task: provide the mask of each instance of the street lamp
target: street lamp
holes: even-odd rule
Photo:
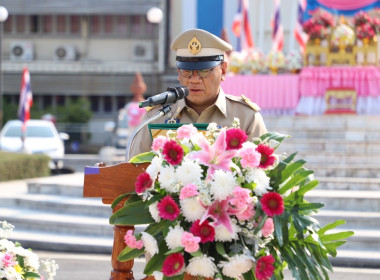
[[[3,24],[2,24],[8,17],[8,12],[6,8],[1,6],[0,7],[0,129],[2,128],[3,120],[3,96],[2,91],[3,81],[1,64],[2,60],[2,47],[1,49],[2,44],[2,40]]]
[[[162,21],[163,17],[163,13],[161,9],[157,7],[153,7],[149,9],[147,13],[147,19],[150,23],[154,25],[158,24]],[[152,72],[150,85],[151,95],[153,95],[153,78],[156,73],[155,60],[155,52],[154,33],[154,29],[153,27],[152,36],[152,50],[153,54],[152,67]]]

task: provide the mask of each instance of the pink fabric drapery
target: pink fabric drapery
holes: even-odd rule
[[[306,67],[301,71],[299,79],[299,88],[301,97],[306,96],[320,97],[325,95],[326,89],[334,87],[342,87],[355,88],[358,97],[380,96],[380,69],[374,66],[364,67],[354,67],[346,66],[348,67],[341,66],[343,67]]]
[[[367,6],[374,3],[378,1],[379,0],[317,0],[319,3],[329,8],[343,10],[352,10],[359,9],[365,6]]]
[[[297,106],[299,98],[299,75],[284,74],[282,75],[243,75],[227,76],[225,81],[221,85],[225,93],[238,96],[245,95],[260,106],[263,109],[271,110],[274,109],[295,109]]]

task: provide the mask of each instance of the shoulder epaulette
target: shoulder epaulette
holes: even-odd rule
[[[261,109],[256,103],[252,102],[249,98],[244,95],[241,95],[242,98],[245,103],[250,107],[257,112],[259,112]]]

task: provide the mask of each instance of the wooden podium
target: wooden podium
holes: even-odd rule
[[[130,163],[122,163],[110,166],[100,163],[98,166],[90,167],[85,167],[83,197],[101,197],[104,204],[111,204],[115,198],[122,194],[130,192],[135,190],[135,181],[138,175],[144,171],[148,164],[143,164],[136,166]],[[127,246],[124,241],[124,237],[127,231],[131,229],[134,230],[134,226],[124,226],[114,225],[114,239],[111,262],[112,266],[112,269],[109,280],[133,280],[134,278],[132,269],[133,267],[134,261],[119,262],[117,259],[122,250]],[[123,207],[124,201],[121,201],[113,210],[114,212]],[[154,279],[154,277],[147,277],[144,279]]]

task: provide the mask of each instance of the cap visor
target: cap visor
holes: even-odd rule
[[[185,62],[177,61],[177,67],[181,69],[188,70],[200,70],[213,68],[218,65],[221,64],[221,61],[211,61],[193,62]]]

